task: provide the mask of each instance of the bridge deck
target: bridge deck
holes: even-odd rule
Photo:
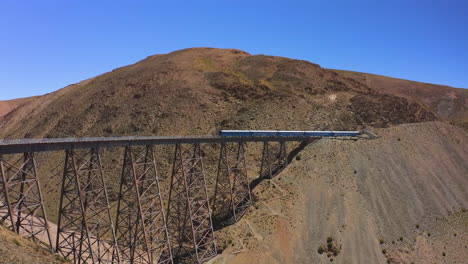
[[[161,136],[141,137],[132,136],[128,137],[103,137],[81,138],[60,138],[38,139],[26,139],[4,140],[0,140],[0,154],[7,154],[31,152],[38,152],[62,150],[70,149],[97,148],[102,148],[117,147],[139,145],[160,145],[200,143],[240,142],[256,142],[279,141],[303,141],[317,139],[318,137],[303,136],[277,137],[250,136],[234,137],[210,136],[165,137]]]

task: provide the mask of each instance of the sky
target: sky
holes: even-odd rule
[[[237,48],[253,54],[273,55],[307,60],[326,68],[350,70],[463,88],[468,88],[468,0],[426,0],[358,1],[344,0],[274,1],[252,0],[180,1],[174,0],[160,1],[54,0],[0,0],[0,100],[45,94],[80,81],[138,61],[148,56],[193,47]]]

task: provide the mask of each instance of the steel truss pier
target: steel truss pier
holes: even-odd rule
[[[212,201],[214,214],[221,220],[232,223],[236,222],[240,219],[252,202],[245,158],[245,142],[239,142],[237,143],[222,143],[221,148],[214,196]]]
[[[11,230],[40,242],[74,263],[120,263],[157,264],[203,263],[217,255],[214,224],[220,227],[238,222],[252,204],[251,182],[255,177],[249,179],[246,158],[246,145],[257,142],[263,144],[262,159],[259,178],[272,178],[286,167],[288,155],[286,145],[287,141],[308,142],[311,137],[230,137],[211,136],[207,137],[142,137],[24,140],[0,141],[0,222]],[[49,225],[44,203],[44,198],[39,180],[48,179],[49,175],[37,175],[45,172],[36,168],[35,153],[46,152],[63,151],[64,155],[61,159],[62,177],[57,187],[59,202],[56,234],[52,237],[53,229]],[[210,167],[217,168],[210,177],[215,180],[211,197],[208,192],[202,145],[213,149],[214,144],[220,146],[216,162]],[[171,145],[174,149],[172,160],[163,164],[172,165],[169,178],[160,177],[156,164],[164,153],[157,153],[156,145]],[[118,162],[114,151],[112,164],[108,164],[101,159],[102,150],[116,147],[122,150],[122,161]],[[116,182],[111,184],[105,181]]]

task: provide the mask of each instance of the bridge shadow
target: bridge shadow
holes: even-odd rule
[[[247,204],[252,202],[255,198],[252,193],[252,200],[247,197],[241,201],[240,206],[245,209],[241,212],[237,213],[237,221],[231,213],[222,213],[212,216],[213,227],[215,231],[219,230],[223,228],[234,224],[240,220],[245,214],[249,207]],[[301,142],[301,144],[290,152],[287,157],[287,162],[286,166],[281,167],[272,169],[272,177],[267,173],[258,177],[250,182],[249,186],[251,193],[262,181],[271,179],[278,175],[282,171],[289,165],[296,155],[302,151],[306,146],[317,141],[319,139],[311,139],[313,140],[305,141]]]

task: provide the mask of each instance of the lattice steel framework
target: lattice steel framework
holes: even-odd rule
[[[0,155],[0,180],[2,183],[0,189],[1,200],[0,201],[0,209],[2,212],[2,222],[9,218],[12,230],[24,236],[29,237],[36,241],[47,241],[46,245],[52,249],[52,244],[45,210],[39,180],[37,176],[35,160],[33,153],[24,153],[21,158],[11,163],[5,160]]]
[[[158,176],[154,158],[153,146],[147,146],[145,147],[126,147],[124,157],[124,162],[121,179],[116,225],[117,241],[120,247],[123,262],[138,263],[158,263],[162,264],[173,263],[172,253],[168,237],[168,233],[161,195]]]
[[[169,230],[171,243],[173,247],[173,252],[176,263],[192,263],[196,262],[201,263],[213,257],[217,254],[210,209],[208,198],[201,152],[199,144],[176,144],[175,149],[172,174],[171,179],[167,215],[167,223]]]
[[[260,177],[274,178],[277,174],[287,166],[288,162],[287,158],[286,143],[284,140],[279,142],[264,142],[263,149],[261,166],[260,173]]]
[[[214,217],[218,220],[229,223],[237,222],[242,216],[251,204],[251,196],[245,161],[245,145],[242,141],[238,143],[222,143],[221,146],[219,162],[214,195],[212,204],[213,206]]]
[[[119,251],[116,243],[113,223],[111,217],[108,197],[99,152],[97,149],[93,148],[88,150],[78,152],[72,149],[66,151],[65,161],[59,210],[59,215],[57,236],[56,243],[56,250],[66,258],[73,259],[75,263],[120,263],[120,258],[112,259],[113,256],[119,256]]]

